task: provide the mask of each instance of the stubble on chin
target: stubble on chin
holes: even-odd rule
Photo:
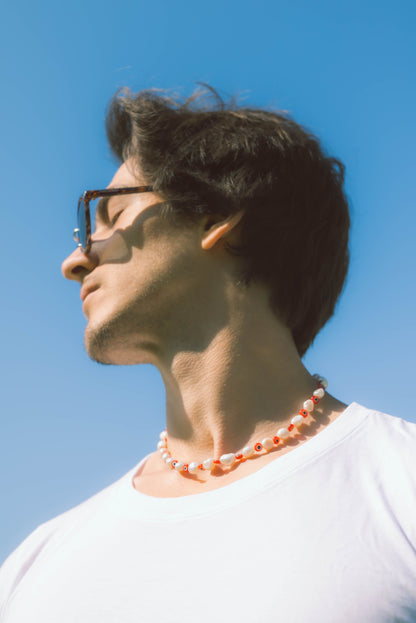
[[[124,350],[122,342],[123,342],[115,325],[119,323],[109,321],[96,326],[92,326],[88,324],[85,331],[84,341],[85,349],[89,357],[94,361],[98,363],[110,365],[119,363],[117,353]]]
[[[133,365],[141,363],[150,363],[149,358],[142,352],[140,353],[134,346],[134,339],[132,339],[134,332],[125,315],[118,316],[94,326],[90,322],[86,327],[84,339],[85,350],[90,358],[95,362],[107,365]]]
[[[111,336],[107,328],[103,327],[95,328],[93,329],[87,326],[84,337],[84,343],[85,349],[89,357],[95,362],[105,364],[109,364],[113,363],[108,359],[108,345],[111,341]]]

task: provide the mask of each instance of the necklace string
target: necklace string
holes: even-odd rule
[[[291,436],[292,431],[300,429],[312,412],[315,406],[324,396],[328,383],[326,379],[318,374],[313,375],[317,382],[318,387],[308,399],[304,401],[303,406],[299,411],[291,420],[290,426],[279,428],[274,437],[266,437],[261,441],[246,446],[237,453],[228,453],[224,454],[217,459],[212,458],[208,458],[201,462],[193,461],[187,463],[173,458],[168,448],[167,430],[166,429],[160,433],[160,440],[157,445],[161,457],[167,466],[179,472],[187,472],[193,474],[199,471],[210,471],[216,466],[230,467],[236,463],[242,463],[251,458],[264,452],[268,452],[273,449],[284,444]]]

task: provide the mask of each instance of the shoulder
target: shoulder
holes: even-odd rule
[[[330,448],[328,457],[332,466],[355,487],[360,490],[364,490],[375,499],[390,500],[400,513],[410,512],[411,506],[416,515],[416,423],[408,421],[375,409],[371,409],[354,402],[350,404],[347,410],[335,421],[334,426],[338,424],[338,428],[334,428],[335,441]],[[407,495],[407,502],[402,504]]]
[[[404,467],[412,465],[416,466],[416,423],[386,413],[375,409],[370,409],[357,403],[352,403],[350,413],[356,426],[352,427],[352,441],[356,443],[358,448],[368,455],[368,457],[383,459],[379,465],[380,469],[393,463]]]
[[[396,494],[400,492],[405,495],[406,491],[411,494],[414,502],[416,501],[416,423],[405,420],[401,418],[378,411],[371,411],[368,421],[369,427],[368,443],[376,468],[390,484],[391,488],[395,490]]]
[[[126,475],[78,505],[47,521],[40,525],[13,551],[0,568],[0,614],[3,606],[27,573],[35,566],[68,536],[94,517],[105,505],[117,487],[130,473],[129,471]]]
[[[362,423],[351,437],[349,450],[359,472],[362,480],[369,492],[378,490],[380,495],[384,495],[396,509],[398,513],[408,517],[411,510],[416,514],[416,423],[408,421],[396,416],[354,404],[357,410],[361,411]]]
[[[416,466],[416,423],[401,418],[378,410],[369,408],[353,401],[334,422],[328,426],[328,431],[332,433],[333,449],[340,446],[336,443],[341,441],[346,453],[346,458],[352,459],[353,455],[358,460],[373,459],[382,456],[399,464],[409,461]]]
[[[369,409],[360,405],[356,405],[361,409],[367,413],[367,424],[372,437],[377,442],[382,442],[386,443],[390,442],[389,445],[393,450],[397,448],[408,449],[413,449],[416,442],[416,423],[401,418],[384,412],[373,409]],[[412,452],[415,462],[416,460],[416,454]]]
[[[394,440],[412,444],[416,441],[416,423],[376,409],[372,409],[355,402],[349,404],[346,415],[348,411],[348,417],[352,417],[360,426],[365,433],[371,434],[372,438],[377,439],[391,435]]]
[[[400,542],[404,551],[410,552],[411,565],[414,573],[416,556],[416,457],[416,424],[393,415],[374,409],[368,408],[355,402],[350,404],[347,410],[334,422],[333,443],[327,446],[327,452],[321,455],[317,464],[320,478],[325,476],[336,505],[345,504],[346,512],[353,512],[355,518],[361,518],[363,529],[368,532],[381,535],[392,544],[393,551]],[[330,483],[334,484],[334,489],[330,489]]]

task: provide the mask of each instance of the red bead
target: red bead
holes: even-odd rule
[[[188,464],[184,464],[183,471],[188,471]]]
[[[235,457],[237,460],[241,460],[241,459],[243,456],[243,454],[239,453],[241,454],[236,454]]]
[[[312,396],[311,399],[314,403],[315,404],[319,403],[319,397],[315,396]]]
[[[294,426],[295,425],[291,424],[288,426],[288,430],[291,431],[293,430]]]
[[[171,462],[171,468],[174,469],[176,464],[177,464],[177,462],[179,461],[175,460]]]
[[[263,445],[259,442],[260,443],[256,443],[255,446],[254,445],[256,451],[259,452],[263,449]]]
[[[203,470],[204,468],[203,469],[203,464],[202,463],[198,465],[198,469]]]
[[[274,444],[278,445],[277,444],[279,443],[280,439],[278,436],[275,436],[273,439]]]
[[[216,464],[221,464],[221,462],[218,458],[217,460],[214,460],[213,463]]]
[[[308,415],[308,411],[304,409],[301,409],[299,412],[299,414],[303,416],[305,419]]]

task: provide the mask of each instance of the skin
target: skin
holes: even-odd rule
[[[297,352],[290,332],[269,308],[267,288],[261,284],[239,285],[236,273],[238,259],[226,252],[225,242],[238,243],[241,212],[226,220],[220,216],[201,217],[198,223],[188,227],[179,226],[161,217],[161,200],[154,192],[113,198],[108,205],[110,218],[122,211],[114,225],[99,228],[93,236],[92,248],[87,256],[77,248],[62,264],[62,275],[83,285],[98,287],[84,301],[83,310],[88,321],[85,333],[85,347],[91,359],[108,364],[130,364],[151,363],[159,369],[166,387],[166,418],[169,448],[173,456],[185,462],[198,461],[241,450],[244,446],[274,435],[279,427],[287,425],[316,387],[316,383],[304,366]],[[158,497],[174,497],[199,493],[227,485],[259,469],[305,442],[335,420],[347,406],[327,393],[314,412],[312,422],[281,447],[234,467],[184,475],[168,468],[155,451],[134,478],[134,486],[141,492]],[[127,160],[118,170],[108,187],[133,186],[146,183],[137,167]]]

